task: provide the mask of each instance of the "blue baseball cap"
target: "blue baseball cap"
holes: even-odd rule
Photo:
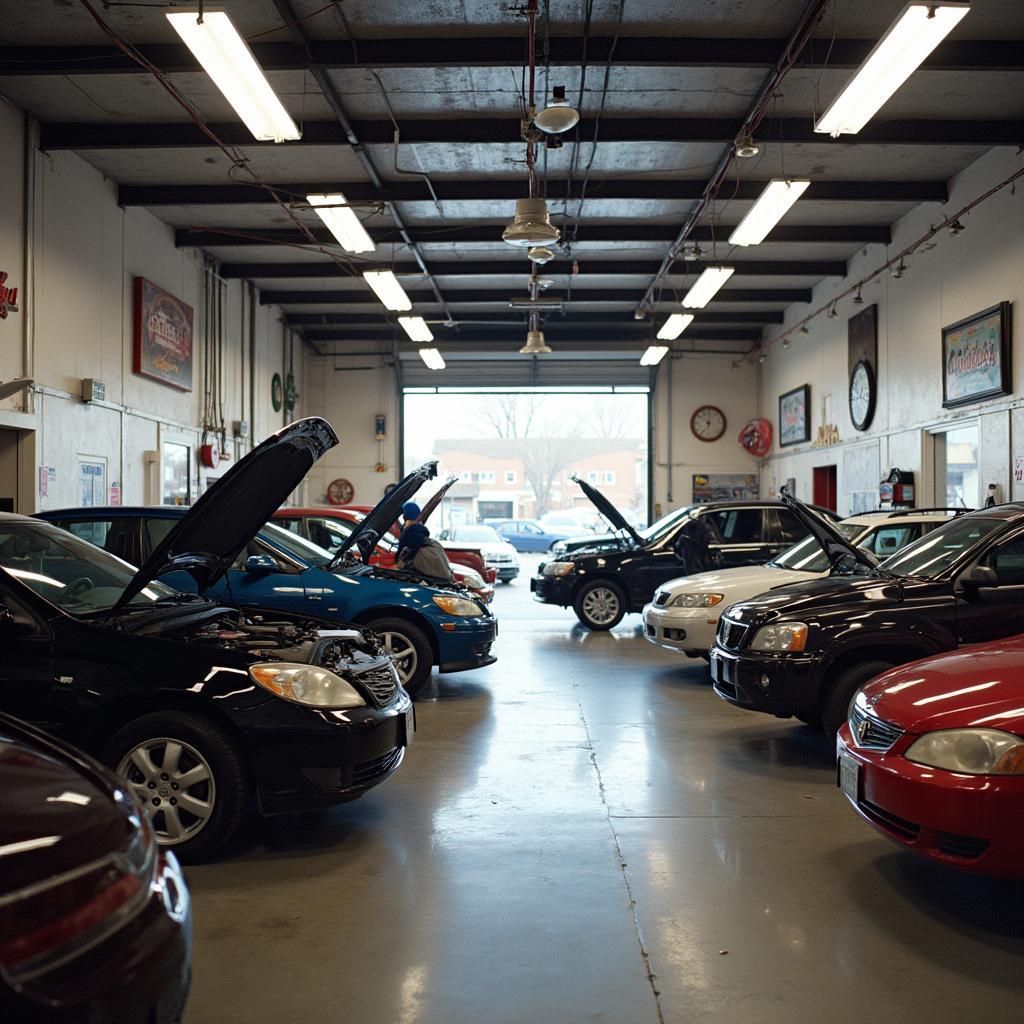
[[[421,508],[415,501],[409,501],[402,505],[401,511],[403,518],[407,520],[417,520],[421,514]]]

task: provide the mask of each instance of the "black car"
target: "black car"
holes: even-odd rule
[[[190,987],[191,907],[189,893],[173,853],[158,848],[149,821],[128,787],[84,754],[5,715],[0,715],[0,940],[0,1020],[21,1024],[69,1024],[73,1021],[116,1021],[120,1024],[170,1024],[179,1020]]]
[[[235,832],[250,801],[263,813],[315,808],[353,799],[397,770],[413,732],[413,708],[378,637],[332,621],[277,611],[241,610],[165,587],[154,578],[175,569],[189,573],[201,592],[217,581],[310,467],[338,439],[326,421],[309,418],[286,427],[243,458],[176,523],[139,569],[51,524],[23,516],[0,514],[0,708],[75,743],[114,769],[148,807],[160,842],[193,859],[209,855]]]
[[[747,709],[824,724],[831,735],[846,720],[852,699],[863,684],[890,667],[969,644],[994,640],[1024,632],[1024,504],[1007,504],[968,513],[937,528],[879,564],[790,499],[791,506],[813,530],[840,575],[793,584],[730,607],[722,617],[710,659],[714,689],[724,700]]]
[[[640,612],[661,584],[679,577],[705,571],[767,562],[806,536],[809,531],[800,518],[781,501],[712,502],[678,509],[641,531],[636,531],[603,494],[579,478],[572,478],[617,532],[541,565],[531,583],[534,600],[573,608],[581,623],[594,630],[608,630],[617,624],[627,612]],[[834,518],[832,511],[817,509],[818,514]]]

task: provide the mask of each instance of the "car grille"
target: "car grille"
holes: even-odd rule
[[[655,596],[654,600],[654,604],[659,607],[663,607],[668,603],[670,596],[668,592],[662,591],[658,591]]]
[[[368,692],[377,707],[384,707],[392,701],[398,692],[399,684],[396,673],[391,666],[384,666],[353,674],[352,679]]]
[[[746,624],[740,623],[723,616],[720,621],[717,636],[718,641],[721,646],[730,650],[738,650],[749,628]]]
[[[871,819],[887,830],[909,841],[915,840],[920,836],[921,826],[917,823],[904,819],[863,798],[857,803],[861,810]]]
[[[859,748],[883,752],[888,751],[903,734],[903,730],[895,724],[868,714],[863,708],[854,705],[848,723],[855,743]]]
[[[312,767],[303,769],[303,773],[319,790],[337,793],[356,787],[364,786],[388,774],[397,767],[403,756],[404,751],[402,747],[395,747],[384,755],[353,766],[339,767]]]
[[[936,845],[940,851],[949,855],[965,859],[976,859],[986,852],[989,846],[989,842],[982,838],[943,832],[938,832]]]
[[[487,564],[494,565],[501,565],[512,564],[513,560],[511,555],[492,555],[487,558]]]

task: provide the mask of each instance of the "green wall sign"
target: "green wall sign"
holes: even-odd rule
[[[271,386],[271,395],[272,405],[275,412],[281,411],[283,402],[283,386],[281,377],[279,373],[274,373],[272,377]]]

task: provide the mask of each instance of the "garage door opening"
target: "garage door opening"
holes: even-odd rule
[[[650,396],[647,388],[633,387],[627,389],[577,390],[406,389],[403,396],[403,461],[405,473],[431,459],[439,460],[439,480],[458,477],[439,511],[439,528],[497,520],[514,520],[518,529],[557,529],[568,533],[607,528],[579,486],[571,480],[574,475],[601,491],[633,526],[645,525],[649,518],[649,459]]]

